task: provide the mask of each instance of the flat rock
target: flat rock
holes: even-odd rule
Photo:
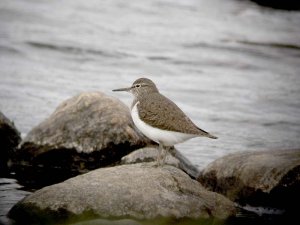
[[[236,210],[233,202],[221,195],[213,192],[208,191],[198,182],[192,179],[181,170],[172,166],[155,167],[153,163],[142,163],[138,164],[124,165],[98,169],[90,172],[67,180],[61,183],[43,188],[28,196],[14,206],[10,211],[9,216],[16,221],[26,221],[28,224],[33,223],[42,224],[46,221],[50,223],[57,223],[61,221],[73,220],[77,218],[121,218],[142,219],[171,218],[177,219],[184,218],[191,218],[195,219],[200,218],[212,218],[225,219],[235,214]]]
[[[0,174],[4,175],[4,174],[8,172],[8,168],[7,163],[10,156],[21,141],[21,138],[20,133],[16,128],[13,122],[8,119],[1,111],[0,113],[0,147],[1,145],[0,152]]]
[[[23,174],[19,178],[25,181],[32,180],[38,180],[45,185],[50,184],[87,171],[115,163],[121,159],[121,157],[138,148],[146,145],[149,141],[137,131],[133,124],[128,107],[119,100],[113,97],[104,94],[100,92],[89,92],[80,94],[61,103],[57,108],[46,120],[42,122],[30,131],[21,144],[21,148],[16,153],[16,157],[13,161],[14,167],[18,174]]]
[[[300,200],[300,149],[293,150],[282,150],[251,152],[244,152],[231,154],[216,160],[207,166],[201,173],[198,179],[202,184],[210,190],[218,192],[225,195],[230,199],[238,202],[244,205],[247,204],[261,206],[266,206],[282,208],[288,211],[294,211]]]
[[[165,162],[165,164],[171,165],[181,169],[182,170],[187,173],[190,177],[195,178],[197,178],[200,172],[197,167],[196,167],[184,156],[175,148],[172,148],[167,154]],[[154,147],[145,147],[134,151],[125,156],[121,158],[121,164],[129,164],[145,162],[151,162],[156,161],[159,151],[157,146],[152,146]]]

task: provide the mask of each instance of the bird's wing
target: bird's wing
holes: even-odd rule
[[[185,114],[176,104],[164,96],[158,93],[155,93],[150,96],[146,96],[141,100],[140,100],[138,105],[137,105],[139,113],[139,117],[145,122],[152,125],[154,127],[171,131],[187,133],[202,136],[210,136],[209,133],[197,127]]]

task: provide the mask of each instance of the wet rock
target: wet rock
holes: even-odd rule
[[[187,173],[190,177],[194,178],[198,178],[199,172],[198,168],[193,165],[189,160],[180,153],[177,149],[173,148],[169,152],[166,157],[165,164],[171,165],[181,169],[182,170]],[[125,156],[121,158],[121,164],[129,164],[145,162],[149,162],[156,161],[158,153],[159,153],[158,147],[154,146],[152,147],[147,147],[136,150]]]
[[[185,218],[190,218],[195,219],[202,218],[212,218],[225,219],[235,214],[236,210],[233,202],[221,195],[213,192],[208,191],[198,182],[192,179],[181,170],[173,166],[155,167],[153,163],[142,163],[138,164],[124,165],[107,168],[101,168],[54,185],[43,188],[28,196],[14,206],[8,215],[16,221],[26,221],[28,224],[33,223],[41,224],[46,221],[52,223],[58,223],[59,220],[70,220],[78,218],[120,218],[143,219],[172,218],[176,219]]]
[[[19,180],[26,182],[26,185],[35,185],[31,181],[38,183],[42,186],[54,183],[87,171],[115,163],[121,159],[121,157],[138,148],[146,145],[148,141],[135,129],[127,106],[117,99],[98,92],[89,92],[80,94],[61,103],[53,113],[44,121],[30,131],[21,144],[21,148],[16,153],[16,158],[13,160],[14,168],[19,176]]]
[[[202,184],[210,190],[223,194],[233,201],[237,201],[243,205],[247,204],[257,206],[268,206],[285,209],[288,213],[296,210],[296,206],[300,200],[300,149],[295,150],[281,150],[254,152],[244,152],[232,154],[218,159],[207,166],[201,173],[198,179]]]
[[[2,175],[7,174],[8,170],[8,167],[7,163],[10,155],[12,155],[15,149],[21,141],[20,133],[16,128],[13,122],[8,119],[1,111],[0,114],[0,163],[0,174]]]

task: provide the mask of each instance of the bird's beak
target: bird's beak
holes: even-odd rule
[[[123,88],[111,90],[114,91],[125,91],[129,92],[131,89],[131,87],[127,88]]]

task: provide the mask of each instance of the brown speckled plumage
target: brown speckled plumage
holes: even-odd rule
[[[143,96],[137,99],[139,102],[137,106],[140,118],[146,123],[154,127],[170,131],[174,131],[178,132],[198,135],[203,136],[207,136],[208,134],[207,132],[202,130],[195,125],[184,113],[176,104],[164,96],[157,92],[158,93],[154,93],[147,95]]]
[[[138,102],[139,102],[137,106],[140,119],[146,123],[154,127],[165,130],[197,135],[201,136],[205,136],[211,138],[216,138],[216,137],[201,129],[196,126],[185,114],[176,104],[166,97],[160,94],[154,83],[150,80],[146,78],[140,78],[134,82],[132,87],[136,89],[133,93],[135,96],[132,107]],[[138,83],[142,87],[135,87]]]

